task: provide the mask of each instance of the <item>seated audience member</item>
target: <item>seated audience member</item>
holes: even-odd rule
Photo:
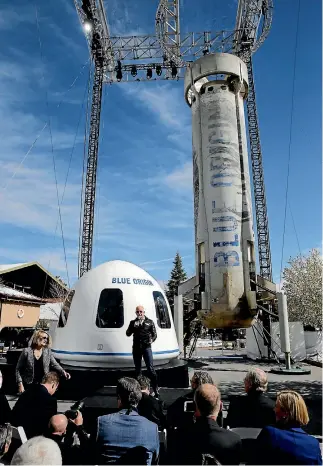
[[[63,464],[65,465],[74,464],[87,464],[88,445],[89,441],[86,433],[83,428],[83,419],[82,415],[79,411],[76,419],[72,420],[67,418],[65,414],[59,414],[55,415],[50,419],[48,432],[46,437],[55,441],[58,445],[61,451]]]
[[[253,464],[264,465],[322,465],[322,459],[320,447],[318,440],[304,431],[301,427],[309,423],[309,419],[308,412],[304,401],[299,393],[292,391],[286,390],[279,393],[277,397],[275,409],[276,417],[277,422],[275,426],[268,426],[263,428],[257,439],[255,449],[255,456]]]
[[[24,428],[27,438],[42,435],[46,432],[50,418],[57,413],[57,401],[53,396],[57,389],[59,384],[59,376],[54,372],[49,372],[42,378],[42,384],[33,385],[21,394],[12,411],[12,424],[15,426],[21,426]]]
[[[139,384],[141,389],[142,397],[138,405],[138,412],[140,415],[157,424],[160,430],[164,429],[166,426],[166,417],[163,412],[162,405],[161,401],[150,395],[150,382],[148,378],[143,376],[138,376],[137,380]]]
[[[230,401],[228,413],[226,420],[226,426],[231,428],[238,427],[244,427],[261,428],[275,423],[275,411],[274,413],[275,402],[268,397],[265,392],[267,391],[268,382],[266,373],[260,369],[253,369],[247,373],[244,381],[246,396],[234,398]]]
[[[182,457],[179,462],[182,464],[201,464],[201,459],[205,454],[213,456],[216,461],[223,465],[239,465],[241,458],[241,451],[242,445],[240,437],[236,434],[219,426],[217,422],[217,418],[220,408],[221,399],[219,391],[216,386],[209,384],[203,384],[195,391],[196,417],[196,423],[186,433],[182,439],[182,447],[178,449],[181,451]]]
[[[3,461],[2,459],[4,455],[8,452],[11,442],[12,438],[12,427],[11,425],[7,423],[8,424],[2,425],[0,427],[0,466],[4,464],[9,464],[1,461]]]
[[[170,405],[167,411],[167,421],[169,426],[179,428],[183,427],[187,427],[188,418],[185,414],[184,407],[186,402],[192,402],[193,406],[188,410],[192,412],[192,420],[194,411],[195,413],[194,399],[194,395],[197,388],[204,384],[214,384],[212,377],[205,371],[196,371],[193,375],[191,381],[191,386],[192,390],[188,393],[178,398],[174,403]],[[219,424],[222,424],[222,411],[220,411],[218,419]]]
[[[10,465],[62,465],[62,459],[60,450],[57,444],[53,440],[40,436],[28,440],[28,441],[20,446],[15,453]]]
[[[119,412],[99,417],[97,425],[96,442],[96,449],[98,456],[98,464],[109,464],[118,462],[122,456],[126,454],[128,450],[140,446],[146,448],[149,453],[149,458],[146,464],[151,464],[153,456],[158,457],[159,451],[159,438],[157,425],[138,414],[137,408],[142,396],[139,384],[137,380],[126,377],[120,379],[117,384],[118,407],[121,408]]]
[[[11,422],[11,409],[8,401],[2,388],[3,378],[1,371],[0,372],[0,425],[2,425],[6,423]]]

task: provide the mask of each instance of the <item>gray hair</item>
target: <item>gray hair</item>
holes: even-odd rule
[[[251,391],[264,392],[267,390],[268,382],[266,373],[262,370],[258,368],[254,368],[247,373],[244,380],[248,385],[248,391]]]
[[[197,387],[201,386],[203,384],[210,384],[214,385],[213,379],[212,378],[208,373],[207,371],[195,371],[192,377],[191,381],[196,384]]]
[[[0,428],[0,458],[4,455],[5,451],[5,447],[6,445],[10,445],[12,437],[12,433],[13,431],[12,427],[8,422],[7,424],[1,425]]]
[[[62,465],[62,458],[60,449],[56,442],[50,439],[40,436],[29,439],[26,443],[25,443],[18,448],[13,457],[11,463],[13,465]]]
[[[142,397],[141,389],[138,381],[132,378],[128,377],[124,377],[119,379],[117,383],[117,395],[121,402],[123,408],[136,408],[138,405]]]

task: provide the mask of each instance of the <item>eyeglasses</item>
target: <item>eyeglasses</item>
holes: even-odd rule
[[[39,337],[39,340],[47,342],[48,341],[48,337]]]
[[[142,311],[136,311],[136,315],[137,314],[141,315],[145,313]]]

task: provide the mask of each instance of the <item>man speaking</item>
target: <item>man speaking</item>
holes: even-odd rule
[[[146,365],[149,377],[151,381],[151,385],[154,391],[155,397],[158,397],[157,375],[153,365],[153,358],[151,344],[156,340],[157,336],[155,326],[153,321],[145,316],[144,306],[137,306],[136,309],[137,318],[131,321],[125,335],[129,337],[133,334],[133,357],[135,368],[137,378],[141,373],[142,357]]]

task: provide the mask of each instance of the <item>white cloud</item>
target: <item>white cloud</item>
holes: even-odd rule
[[[192,163],[187,162],[180,168],[175,170],[168,175],[167,175],[165,179],[165,183],[170,187],[174,189],[188,189],[192,191],[193,178],[192,169]]]

